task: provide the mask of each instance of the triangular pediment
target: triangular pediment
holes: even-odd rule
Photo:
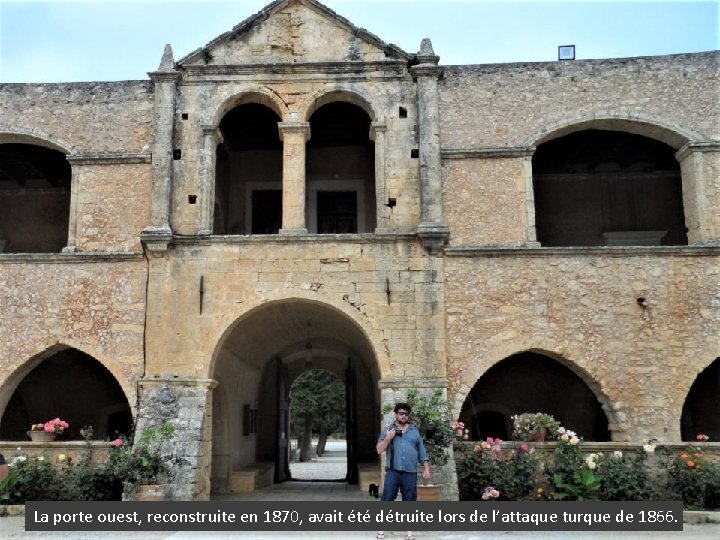
[[[410,56],[395,45],[387,44],[371,33],[354,25],[325,6],[314,0],[279,0],[268,5],[261,11],[245,20],[228,32],[219,36],[204,47],[195,51],[179,61],[177,65],[229,65],[337,62],[376,62],[392,60],[409,60]]]

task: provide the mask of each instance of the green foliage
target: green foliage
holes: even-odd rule
[[[290,399],[291,437],[297,438],[304,432],[306,422],[310,422],[312,431],[324,434],[329,434],[337,432],[344,433],[345,429],[345,385],[336,375],[327,370],[315,369],[303,373],[296,380],[291,388]]]
[[[450,402],[443,398],[442,390],[436,390],[429,396],[421,396],[415,388],[407,391],[406,401],[412,408],[411,422],[416,425],[423,439],[431,464],[438,466],[446,465],[449,459],[448,449],[452,446],[455,435],[450,414]]]
[[[576,471],[568,480],[562,474],[554,474],[553,481],[556,490],[554,498],[557,500],[572,500],[576,501],[591,500],[595,500],[599,499],[600,480],[596,474],[587,466],[583,466],[580,470]]]
[[[460,496],[460,500],[480,500],[486,488],[492,486],[500,492],[500,500],[527,500],[533,497],[536,485],[540,482],[541,477],[540,464],[536,454],[527,447],[523,449],[519,448],[512,451],[509,456],[505,456],[500,452],[494,451],[492,446],[488,444],[483,447],[479,444],[473,452],[465,447],[459,451],[458,461],[461,465],[457,471]]]
[[[160,484],[166,482],[171,474],[173,467],[185,463],[184,459],[177,456],[167,448],[169,441],[173,438],[175,431],[174,425],[168,421],[161,425],[145,429],[138,438],[134,448],[130,446],[126,440],[121,438],[122,444],[118,447],[111,449],[107,469],[112,477],[120,479],[124,487],[124,493],[131,495],[136,491],[138,485],[147,484]]]
[[[682,451],[665,457],[665,462],[668,473],[668,487],[674,497],[681,499],[687,508],[720,508],[720,463],[712,460],[706,456],[699,447],[691,445]]]
[[[600,479],[600,486],[599,495],[602,500],[615,501],[636,501],[651,500],[655,495],[657,489],[653,480],[648,472],[647,455],[645,451],[641,450],[639,452],[600,454],[597,459],[597,473]]]

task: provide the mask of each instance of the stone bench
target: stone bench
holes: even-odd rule
[[[244,467],[238,471],[231,472],[229,486],[230,491],[234,493],[245,493],[254,491],[272,484],[274,479],[274,471],[275,465],[271,462],[259,462],[250,466]]]
[[[379,486],[381,482],[381,471],[378,463],[357,463],[358,473],[358,482],[360,490],[364,493],[368,493],[369,484],[373,483]]]

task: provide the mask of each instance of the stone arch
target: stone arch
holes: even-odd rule
[[[260,463],[275,463],[275,482],[289,480],[289,443],[287,426],[290,382],[301,372],[315,368],[323,368],[345,375],[345,367],[351,370],[343,379],[348,388],[357,389],[358,398],[352,401],[357,406],[357,437],[352,449],[358,449],[357,458],[364,461],[374,446],[380,403],[379,381],[381,376],[375,346],[360,319],[341,307],[321,300],[317,296],[297,294],[292,296],[269,298],[250,307],[220,332],[208,374],[218,382],[213,392],[213,403],[218,405],[217,414],[225,417],[212,419],[216,429],[213,435],[213,454],[220,463],[213,467],[212,487],[214,491],[222,490],[224,485],[233,486],[234,471]],[[247,418],[257,417],[257,432],[247,428]],[[228,444],[224,439],[227,432]]]
[[[681,388],[680,395],[684,397],[681,407],[680,426],[681,440],[686,441],[695,441],[698,434],[708,435],[711,441],[717,442],[720,438],[720,355],[694,373],[692,378]]]
[[[558,125],[543,133],[538,133],[532,158],[532,206],[530,210],[534,218],[535,239],[544,247],[569,246],[605,246],[687,245],[688,241],[682,171],[676,157],[676,150],[688,142],[687,134],[681,134],[674,128],[625,117],[584,119]]]
[[[241,91],[225,99],[216,109],[212,118],[212,126],[217,128],[226,114],[236,107],[247,104],[256,104],[263,105],[271,109],[280,117],[282,121],[286,121],[290,115],[286,104],[276,92],[266,87],[258,87],[258,88]]]
[[[222,135],[222,142],[216,144],[214,164],[214,191],[213,234],[219,235],[232,234],[278,234],[282,224],[283,203],[282,199],[283,147],[278,128],[282,112],[273,99],[260,93],[241,94],[226,102],[231,107],[219,121],[218,128]]]
[[[250,305],[222,330],[215,340],[216,344],[212,354],[211,361],[208,367],[207,376],[212,379],[218,355],[229,335],[244,321],[248,320],[255,313],[259,310],[277,304],[300,302],[311,304],[321,305],[336,311],[351,321],[367,342],[370,350],[376,362],[380,379],[390,377],[392,373],[390,361],[383,344],[382,339],[370,325],[364,315],[350,305],[337,302],[324,296],[320,297],[317,293],[305,293],[301,291],[294,291],[291,297],[282,292],[268,292],[265,299],[256,301]],[[287,351],[284,347],[281,351]]]
[[[604,390],[601,384],[595,376],[582,366],[563,355],[548,349],[536,348],[530,348],[517,350],[503,354],[494,355],[490,361],[475,364],[465,374],[460,391],[455,394],[453,409],[459,418],[462,413],[464,404],[477,384],[487,373],[507,360],[525,354],[531,354],[546,358],[567,369],[583,383],[595,398],[607,418],[607,426],[612,434],[626,431],[623,414],[618,409]],[[496,407],[497,410],[509,411],[505,405],[502,409]],[[539,412],[537,411],[518,411],[522,412]],[[567,427],[574,429],[572,425]]]
[[[9,143],[16,143],[40,146],[58,151],[66,155],[76,154],[78,151],[76,147],[67,141],[36,128],[25,128],[13,126],[4,126],[0,123],[0,144]]]
[[[91,403],[88,408],[87,396],[78,397],[79,391],[72,395],[78,399],[62,399],[63,404],[68,402],[68,410],[75,416],[83,417],[86,421],[74,422],[68,418],[63,418],[71,422],[70,431],[72,437],[79,438],[79,429],[85,424],[92,424],[96,431],[96,437],[104,438],[110,433],[100,432],[100,428],[109,428],[109,418],[123,411],[127,412],[126,421],[128,429],[131,425],[134,415],[135,404],[134,393],[129,400],[127,384],[117,373],[112,371],[107,362],[79,348],[66,344],[57,343],[24,361],[8,376],[0,390],[0,414],[5,415],[13,404],[13,398],[32,374],[47,382],[48,377],[53,378],[49,390],[44,391],[41,395],[50,395],[55,388],[62,376],[69,376],[74,383],[77,379],[77,373],[86,373],[88,388],[91,382],[104,386],[98,389],[98,400]],[[45,410],[41,407],[27,414],[39,414],[50,417],[63,416],[63,411]],[[57,366],[48,366],[47,361],[58,362]],[[86,415],[81,411],[89,411],[99,413]],[[48,418],[34,418],[34,422]],[[59,388],[59,396],[63,389]],[[102,419],[103,414],[108,417]]]
[[[314,112],[323,106],[333,102],[345,102],[357,106],[366,112],[370,118],[371,122],[376,122],[378,118],[376,113],[372,104],[372,99],[361,90],[356,88],[350,89],[336,88],[328,91],[326,90],[316,92],[310,96],[310,102],[303,115],[303,119],[305,122],[309,121]]]
[[[608,111],[568,119],[540,128],[530,133],[524,142],[524,146],[534,148],[543,143],[569,134],[578,131],[593,129],[613,131],[622,131],[652,138],[671,146],[677,150],[689,142],[702,141],[707,139],[697,133],[680,126],[674,125],[663,120],[635,113],[616,111]]]

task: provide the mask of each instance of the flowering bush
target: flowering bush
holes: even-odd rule
[[[668,486],[674,496],[682,498],[684,505],[691,508],[711,508],[720,506],[720,464],[710,459],[697,445],[689,445],[686,449],[667,458]],[[700,439],[700,433],[697,440],[706,442],[710,437]]]
[[[632,501],[649,500],[656,497],[657,488],[652,478],[649,474],[647,464],[648,452],[643,449],[637,452],[626,452],[616,451],[611,454],[604,454],[600,452],[594,455],[597,466],[596,471],[600,479],[599,495],[602,500],[615,501]],[[650,445],[653,452],[655,446]]]
[[[484,500],[493,500],[497,499],[500,495],[500,492],[492,486],[489,486],[485,488],[481,497]]]
[[[443,466],[447,464],[449,459],[448,450],[451,446],[456,435],[456,430],[450,418],[450,403],[443,396],[441,391],[437,390],[429,396],[420,396],[416,389],[410,389],[407,393],[407,402],[412,408],[411,422],[416,425],[423,439],[431,464],[435,466]]]
[[[525,413],[513,416],[513,436],[514,440],[523,441],[536,441],[553,440],[557,438],[560,425],[558,421],[551,415],[539,412],[537,413]]]
[[[469,440],[469,429],[465,428],[465,424],[460,421],[452,422],[452,427],[455,432],[456,438],[463,440]]]
[[[56,419],[49,420],[43,423],[32,424],[31,431],[44,431],[48,433],[54,433],[59,436],[67,429],[69,428],[69,424],[59,418],[54,418]]]

